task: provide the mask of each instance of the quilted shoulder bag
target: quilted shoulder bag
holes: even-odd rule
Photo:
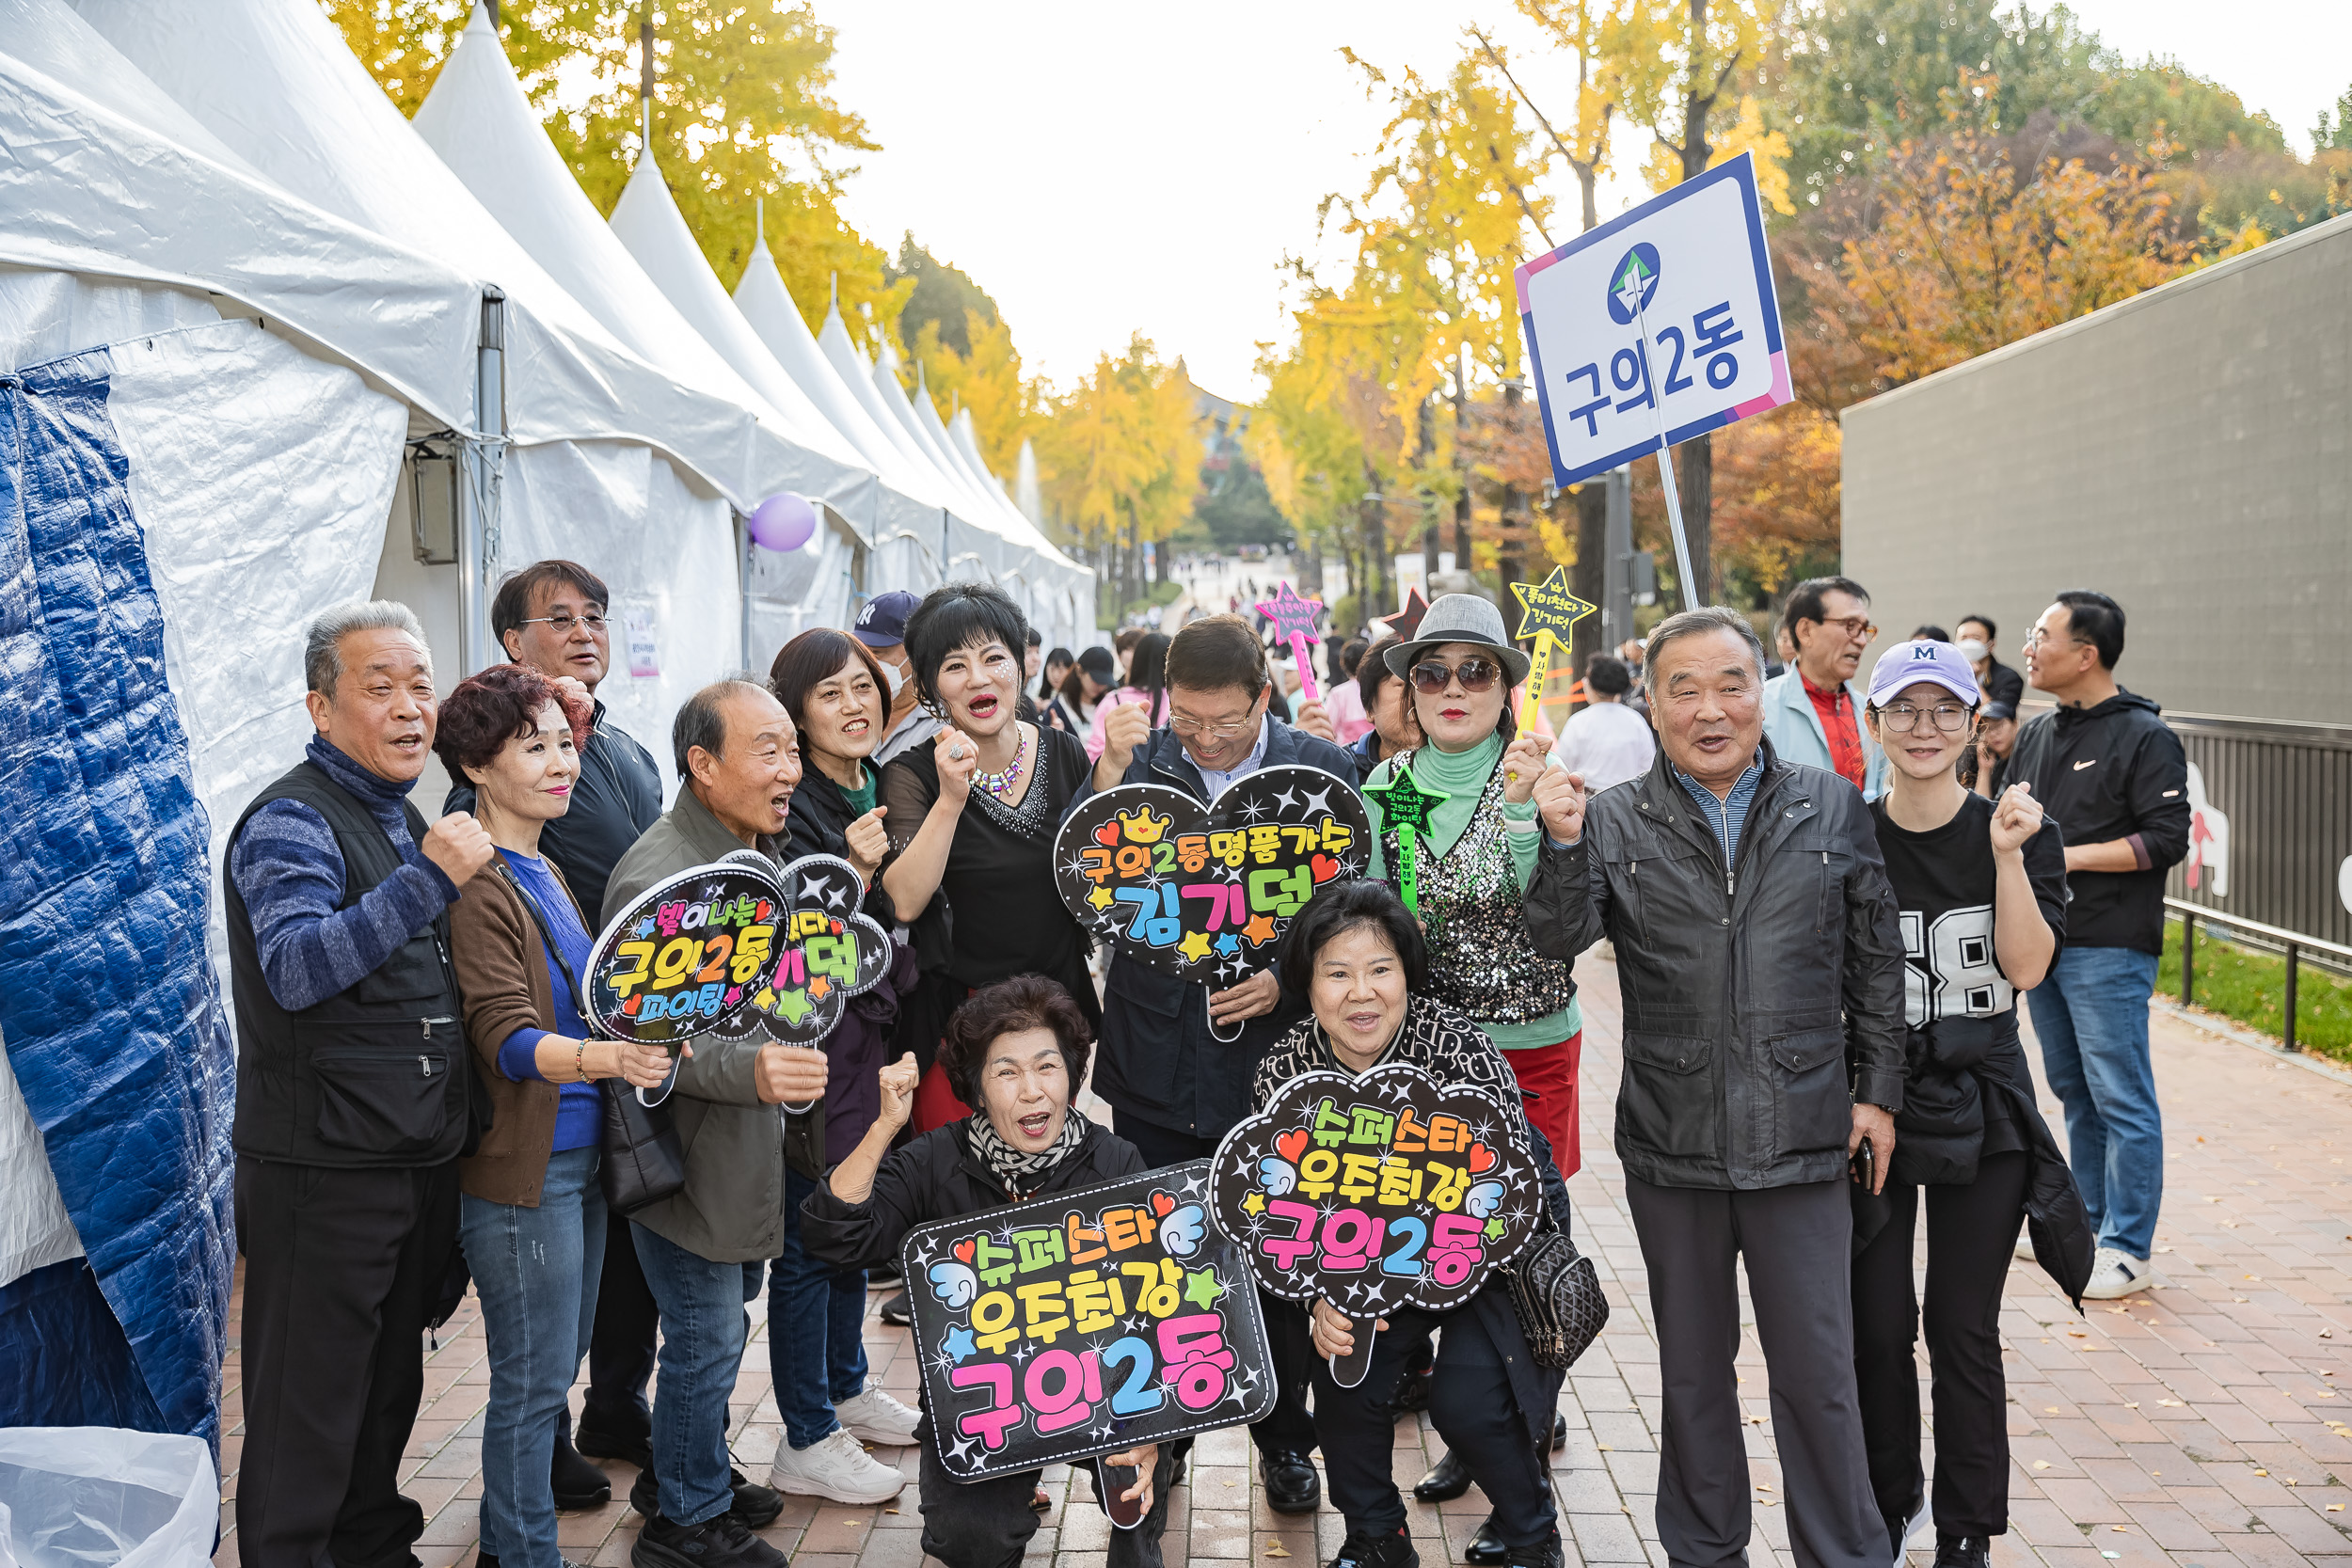
[[[1503,1270],[1506,1288],[1532,1354],[1538,1365],[1550,1370],[1566,1370],[1583,1354],[1607,1323],[1611,1310],[1591,1259],[1581,1255],[1565,1230],[1549,1228],[1538,1235],[1525,1253]]]

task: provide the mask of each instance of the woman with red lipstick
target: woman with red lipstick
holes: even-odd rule
[[[922,982],[903,1013],[898,1040],[924,1070],[914,1107],[915,1128],[924,1132],[969,1114],[935,1065],[937,1043],[947,1017],[975,990],[1024,974],[1039,974],[1062,985],[1085,1014],[1089,1031],[1100,1029],[1101,1006],[1086,961],[1090,943],[1056,892],[1050,855],[1064,809],[1091,767],[1078,736],[1018,720],[1025,620],[1011,600],[993,587],[957,583],[931,592],[906,622],[905,642],[917,691],[944,726],[933,741],[893,759],[883,769],[882,795],[892,854],[881,879],[899,919],[914,926]]]
[[[442,705],[434,747],[453,778],[475,786],[474,814],[497,848],[497,857],[451,909],[451,947],[466,1027],[494,1114],[474,1155],[459,1159],[460,1241],[482,1299],[491,1370],[490,1402],[483,1435],[482,1558],[529,1568],[561,1568],[551,1473],[559,1415],[589,1345],[608,1227],[598,1179],[601,1110],[595,1080],[616,1077],[650,1089],[665,1080],[671,1065],[662,1048],[590,1038],[578,992],[593,942],[562,874],[539,854],[542,828],[568,811],[590,705],[524,664],[500,664],[460,684]]]

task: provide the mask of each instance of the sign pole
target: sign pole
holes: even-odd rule
[[[1688,545],[1662,405],[1663,391],[1656,379],[1654,345],[1648,332],[1639,292],[1634,295],[1636,322],[1643,341],[1643,375],[1649,382],[1660,443],[1657,454],[1662,492],[1676,554],[1681,600],[1685,610],[1696,608],[1692,560]]]
[[[1534,639],[1530,670],[1523,686],[1523,693],[1518,725],[1523,731],[1533,728],[1539,717],[1540,701],[1548,679],[1556,641],[1549,632],[1539,632]]]

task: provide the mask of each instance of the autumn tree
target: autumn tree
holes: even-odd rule
[[[1136,334],[1122,356],[1101,355],[1089,374],[1057,400],[1037,444],[1041,483],[1055,531],[1097,571],[1104,616],[1114,621],[1143,588],[1142,546],[1169,539],[1189,516],[1199,483],[1200,451],[1196,391],[1181,368],[1161,362],[1151,341]]]

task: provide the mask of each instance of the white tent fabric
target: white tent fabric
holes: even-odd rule
[[[1014,496],[1016,508],[1034,524],[1042,526],[1043,512],[1039,470],[1033,442],[1025,437],[1019,455]]]
[[[285,193],[212,136],[59,0],[0,0],[0,263],[59,273],[145,281],[224,295],[369,373],[449,424],[469,421],[480,293],[471,278]]]
[[[494,284],[505,293],[509,435],[522,446],[563,439],[636,439],[660,447],[720,493],[734,495],[750,458],[755,425],[747,407],[695,388],[628,350],[537,263],[432,152],[361,66],[320,8],[307,0],[74,0],[84,17],[163,88],[156,101],[191,116],[269,180],[316,206],[439,261],[480,285]],[[446,428],[471,429],[478,308],[467,309],[461,335],[430,345],[463,395],[457,403],[418,398]]]
[[[777,410],[704,340],[654,284],[601,218],[548,139],[479,5],[413,122],[417,132],[544,269],[628,348],[684,384],[752,411],[758,420],[739,471],[721,487],[743,511],[780,489],[830,499],[869,477],[854,452],[821,421],[795,424],[796,410]]]

